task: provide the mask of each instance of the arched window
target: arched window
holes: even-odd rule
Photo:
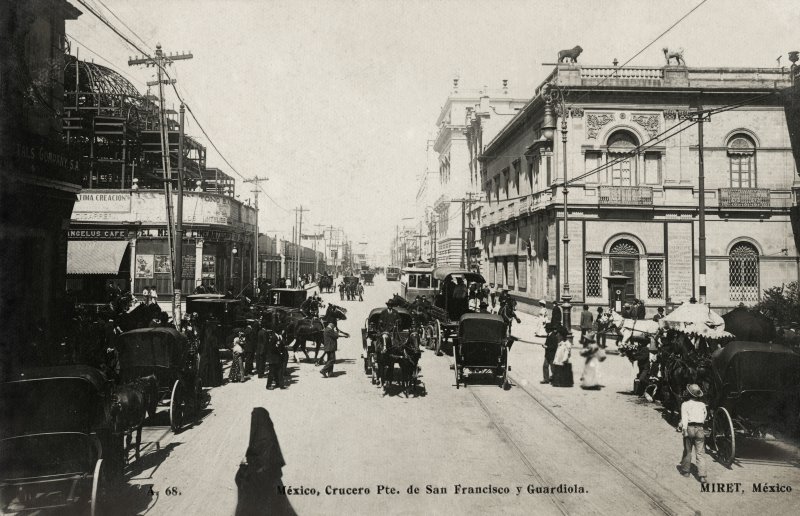
[[[729,258],[729,278],[730,300],[744,302],[756,302],[759,298],[759,258],[757,249],[751,244],[747,242],[739,242],[732,247]]]
[[[616,186],[631,186],[637,184],[636,156],[628,154],[638,147],[638,140],[633,134],[627,131],[622,130],[614,132],[610,135],[607,142],[608,150],[607,160],[614,163],[610,166],[611,176],[611,185]]]
[[[756,162],[755,158],[756,150],[755,144],[750,137],[744,134],[735,134],[729,141],[727,147],[727,152],[729,157],[730,171],[730,188],[754,188],[757,186],[756,177]]]

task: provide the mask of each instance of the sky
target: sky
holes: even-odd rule
[[[303,234],[316,224],[341,226],[353,242],[368,241],[370,252],[387,252],[395,226],[413,215],[418,176],[425,171],[427,140],[435,138],[437,118],[457,75],[463,89],[496,88],[507,78],[511,95],[527,99],[551,70],[559,50],[581,45],[584,50],[578,61],[588,64],[624,63],[652,41],[657,40],[629,65],[663,65],[662,47],[683,48],[687,66],[734,66],[775,67],[777,56],[788,67],[787,51],[799,49],[797,0],[708,0],[660,39],[655,39],[702,0],[622,0],[552,2],[523,0],[398,1],[294,0],[83,0],[139,45],[145,47],[125,26],[142,38],[151,54],[159,41],[166,52],[192,52],[195,58],[172,65],[179,91],[224,156],[244,177],[265,176],[259,221],[261,231],[290,239],[296,208],[304,206]],[[128,66],[127,60],[138,53],[104,25],[76,0],[69,0],[85,14],[66,24],[73,52],[124,74],[143,93],[154,69]],[[187,132],[209,147],[207,164],[234,174],[187,116]],[[236,182],[242,200],[251,197],[251,186]],[[175,94],[168,94],[167,102],[177,106]]]

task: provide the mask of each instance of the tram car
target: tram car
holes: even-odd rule
[[[400,280],[401,273],[401,269],[398,267],[391,266],[386,268],[386,281],[396,281]]]
[[[439,283],[433,276],[434,269],[433,264],[423,263],[412,264],[403,269],[403,276],[401,279],[401,295],[407,302],[413,302],[417,296],[425,296],[432,301],[438,293]]]

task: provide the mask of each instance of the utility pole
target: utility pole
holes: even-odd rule
[[[259,217],[259,203],[260,183],[268,181],[268,178],[256,176],[250,179],[243,180],[244,183],[253,183],[256,187],[250,192],[255,194],[255,209],[256,213],[255,222],[254,255],[252,272],[253,278],[253,293],[256,299],[258,295],[259,263],[259,225],[258,221]]]
[[[699,248],[699,275],[698,279],[699,289],[699,303],[706,303],[707,299],[706,282],[706,245],[705,222],[705,199],[704,176],[704,119],[706,116],[702,111],[702,106],[698,105],[696,114],[698,118],[698,142],[699,164],[698,186],[699,200],[699,234],[698,238]]]
[[[169,136],[164,104],[164,84],[175,84],[175,79],[163,80],[163,74],[166,66],[172,65],[172,61],[193,59],[192,53],[164,55],[160,43],[156,47],[155,56],[129,59],[128,64],[132,66],[136,65],[155,66],[157,73],[157,81],[147,83],[148,86],[158,85],[159,91],[159,119],[164,185],[168,245],[170,249],[171,270],[173,289],[172,304],[174,325],[179,326],[181,318],[181,311],[182,251],[182,176],[183,154],[182,144],[183,136],[183,104],[181,104],[181,125],[179,137],[178,189],[179,193],[179,200],[178,227],[174,226],[172,214],[172,178],[170,166],[170,159]]]
[[[299,222],[297,236],[297,240],[296,255],[297,259],[296,264],[296,276],[299,277],[301,272],[300,271],[301,248],[302,242],[302,226],[303,212],[311,210],[304,209],[301,204],[300,207],[294,210],[299,213]]]
[[[317,244],[318,234],[315,233],[315,241],[314,239],[315,245],[314,249],[315,251],[315,280],[318,273],[318,268],[319,263],[317,251]],[[323,248],[325,248],[325,244],[324,231],[325,226],[317,223],[314,227],[318,230],[322,227],[323,244]]]

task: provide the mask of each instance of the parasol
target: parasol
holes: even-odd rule
[[[745,341],[766,342],[772,341],[776,335],[776,331],[775,326],[772,321],[761,313],[749,310],[745,306],[740,306],[722,316],[725,322],[725,328],[736,336],[737,340]]]
[[[697,335],[709,339],[731,339],[736,338],[735,335],[719,327],[711,327],[706,324],[687,323],[681,330],[688,335]]]

